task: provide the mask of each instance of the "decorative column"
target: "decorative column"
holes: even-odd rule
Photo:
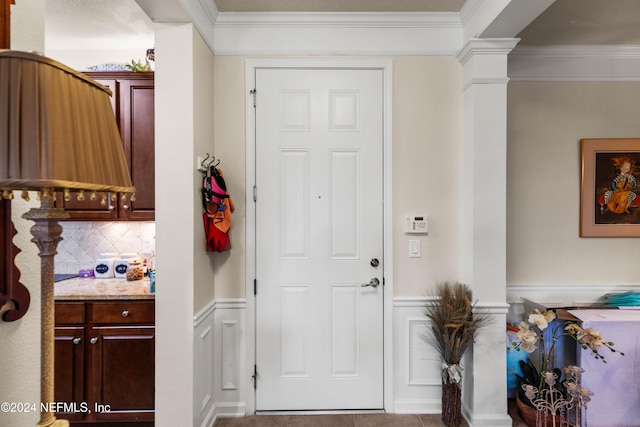
[[[508,307],[506,303],[506,227],[507,163],[506,150],[507,81],[507,57],[519,39],[471,39],[457,56],[463,67],[463,182],[462,189],[463,223],[462,227],[463,249],[463,282],[472,287],[474,297],[478,299],[478,308],[490,314],[493,320],[490,326],[482,329],[472,352],[468,352],[464,365],[466,374],[463,383],[463,412],[473,426],[509,427],[512,422],[507,410],[506,357],[506,337],[505,326]]]

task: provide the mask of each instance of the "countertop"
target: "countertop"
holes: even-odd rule
[[[115,300],[138,299],[154,299],[155,295],[150,292],[150,283],[149,278],[145,277],[144,279],[136,281],[128,281],[123,278],[99,279],[101,278],[82,278],[76,277],[54,283],[54,298],[59,301],[68,300]]]

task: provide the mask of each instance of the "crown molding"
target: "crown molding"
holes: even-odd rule
[[[417,55],[454,55],[461,49],[462,27],[458,13],[219,13],[214,27],[213,50],[216,55]]]
[[[473,57],[477,55],[506,55],[510,53],[518,42],[520,39],[508,38],[493,38],[491,39],[471,39],[457,55],[457,58],[461,64],[465,64]]]
[[[215,55],[419,55],[455,55],[461,47],[462,27],[458,13],[296,13],[236,13],[226,12],[217,14],[212,43]]]
[[[607,45],[560,45],[556,46],[518,46],[509,54],[508,73],[511,81],[640,81],[640,46],[636,45],[615,46]]]
[[[455,55],[461,47],[462,35],[462,25],[458,14],[441,12],[427,13],[239,13],[225,12],[218,14],[214,29],[213,52],[217,55],[429,55]]]
[[[481,7],[485,0],[467,0],[463,5],[459,13],[460,19],[462,24],[464,25],[468,24],[478,11]]]
[[[462,25],[458,13],[442,12],[405,12],[389,13],[371,12],[367,13],[353,12],[328,13],[312,12],[261,12],[257,13],[243,12],[220,12],[215,23],[216,28],[295,28],[299,29],[312,28],[452,28],[461,29]]]

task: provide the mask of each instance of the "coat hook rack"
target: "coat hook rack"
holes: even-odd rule
[[[199,166],[198,169],[199,171],[206,174],[209,173],[211,167],[215,168],[216,167],[220,164],[220,160],[213,156],[208,153],[206,153],[206,155],[204,159],[200,160]]]

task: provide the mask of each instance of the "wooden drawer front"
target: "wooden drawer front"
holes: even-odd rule
[[[91,303],[90,320],[95,323],[125,323],[129,324],[142,323],[154,323],[155,319],[155,307],[153,301],[123,301],[119,302],[97,302]]]
[[[83,324],[85,321],[85,306],[84,302],[57,302],[55,305],[55,325],[72,324]]]

